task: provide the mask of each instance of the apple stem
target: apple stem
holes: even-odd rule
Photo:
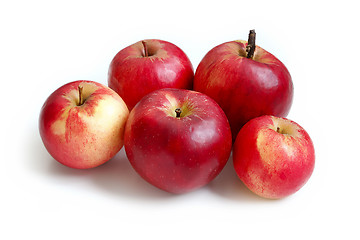
[[[176,118],[180,118],[180,116],[182,112],[180,108],[176,108],[176,110],[175,108]]]
[[[280,133],[280,127],[277,127],[276,131],[279,133]]]
[[[82,97],[82,93],[83,87],[79,85],[78,87],[79,99],[78,106],[82,105],[83,104],[82,100],[83,101]]]
[[[144,50],[144,57],[148,57],[148,51],[147,46],[145,41],[142,41],[142,43]]]
[[[252,59],[255,51],[256,45],[255,43],[256,35],[254,28],[253,30],[250,30],[248,38],[248,45],[246,46],[247,58]]]

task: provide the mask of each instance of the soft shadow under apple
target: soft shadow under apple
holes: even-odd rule
[[[242,182],[238,177],[233,166],[233,159],[231,154],[230,158],[222,171],[213,181],[209,183],[207,187],[212,191],[222,197],[226,198],[230,200],[241,202],[266,202],[267,200],[258,196],[250,191]]]
[[[29,168],[34,172],[40,176],[51,177],[77,177],[89,175],[89,172],[70,168],[63,165],[59,163],[55,160],[52,157],[47,151],[42,142],[41,138],[39,134],[34,127],[33,132],[28,136],[28,140],[27,156],[29,156],[28,161],[26,163]]]
[[[134,171],[126,157],[124,148],[112,159],[106,163],[98,167],[91,169],[72,169],[61,164],[52,158],[45,148],[38,133],[34,131],[28,137],[29,147],[27,150],[29,156],[31,156],[26,164],[34,173],[46,178],[55,179],[71,179],[75,181],[78,179],[82,181],[88,181],[96,188],[113,196],[123,198],[144,199],[148,200],[165,199],[176,197],[176,195],[165,192],[152,186],[145,181]]]
[[[135,171],[127,159],[124,148],[112,159],[108,162],[98,167],[91,169],[73,169],[65,166],[59,163],[50,156],[43,145],[40,137],[38,133],[34,131],[29,137],[29,146],[28,150],[31,161],[28,166],[35,172],[49,178],[71,178],[85,180],[89,180],[95,187],[104,192],[115,197],[152,200],[160,200],[176,198],[184,195],[177,195],[165,192],[151,185],[141,178]],[[237,176],[232,164],[232,154],[228,162],[220,174],[211,182],[205,187],[217,195],[230,200],[241,202],[263,202],[268,200],[259,197],[250,191],[240,180]]]
[[[139,176],[132,167],[126,157],[124,149],[122,149],[115,157],[105,164],[94,169],[92,169],[93,173],[91,179],[96,186],[107,192],[116,196],[135,198],[139,198],[148,200],[155,199],[166,199],[176,197],[176,195],[166,192],[156,188],[148,183]]]

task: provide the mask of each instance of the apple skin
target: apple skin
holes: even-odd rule
[[[178,47],[170,42],[154,39],[150,39],[137,42],[119,51],[113,59],[110,65],[108,75],[108,86],[117,92],[121,96],[128,106],[130,111],[139,100],[147,94],[155,90],[165,88],[169,88],[192,89],[193,84],[194,72],[192,64],[186,54]],[[145,42],[148,54],[148,56],[144,56],[144,47],[143,42]]]
[[[212,98],[222,107],[228,118],[232,131],[232,135],[235,140],[237,134],[243,125],[251,119],[263,115],[272,115],[282,117],[286,117],[291,107],[293,96],[293,83],[289,72],[283,63],[270,53],[258,46],[256,47],[253,59],[246,58],[246,51],[247,41],[239,40],[224,43],[215,47],[206,54],[198,66],[194,79],[194,90],[204,93]]]
[[[92,81],[82,81],[81,80],[66,84],[59,88],[50,95],[45,102],[41,110],[39,120],[39,131],[43,142],[47,150],[54,159],[66,166],[78,169],[86,169],[98,166],[110,160],[123,146],[123,142],[125,125],[129,112],[125,103],[118,94],[106,86]],[[79,86],[82,87],[82,105],[78,106],[79,100]]]
[[[215,101],[203,94],[194,91],[179,89],[161,89],[146,95],[131,111],[125,128],[125,150],[130,163],[141,177],[151,184],[165,191],[178,194],[188,192],[204,186],[216,177],[224,167],[230,155],[232,144],[231,130],[225,114]],[[176,117],[175,109],[180,108],[182,112],[180,118]]]
[[[272,199],[279,199],[291,195],[300,189],[309,179],[314,169],[315,161],[315,150],[311,139],[307,132],[298,124],[288,119],[266,115],[252,119],[240,130],[233,147],[233,163],[238,176],[247,187],[256,194],[262,197]]]

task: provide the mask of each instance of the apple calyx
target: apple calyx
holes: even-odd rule
[[[143,57],[148,57],[149,56],[148,51],[148,49],[145,41],[142,41],[142,43],[144,50]]]
[[[182,111],[181,110],[180,108],[176,108],[175,110],[176,116],[176,118],[180,118],[181,116]]]
[[[256,34],[254,29],[249,31],[248,41],[248,45],[246,47],[247,56],[246,57],[250,59],[252,59],[253,58],[256,46],[255,44]]]
[[[77,106],[79,106],[83,105],[84,101],[83,97],[82,96],[83,86],[80,86],[79,84],[78,88],[79,98]]]

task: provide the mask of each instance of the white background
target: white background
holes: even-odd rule
[[[359,114],[359,46],[360,42],[358,6],[355,1],[185,1],[73,1],[33,1],[3,1],[0,5],[0,61],[1,97],[0,206],[0,239],[330,239],[359,239],[359,171],[360,167]],[[75,170],[63,166],[51,158],[42,144],[38,131],[38,117],[43,102],[55,89],[70,81],[85,79],[107,84],[107,72],[110,61],[119,50],[137,41],[148,38],[159,38],[176,44],[188,55],[195,69],[208,50],[221,43],[237,39],[247,39],[248,30],[254,28],[257,33],[257,44],[274,54],[288,67],[293,79],[295,90],[294,102],[288,117],[303,126],[313,139],[316,151],[316,167],[308,183],[296,194],[281,200],[268,200],[258,197],[245,188],[234,172],[231,160],[222,173],[206,187],[188,194],[175,196],[158,190],[141,179],[130,166],[123,150],[107,164],[92,170]]]

